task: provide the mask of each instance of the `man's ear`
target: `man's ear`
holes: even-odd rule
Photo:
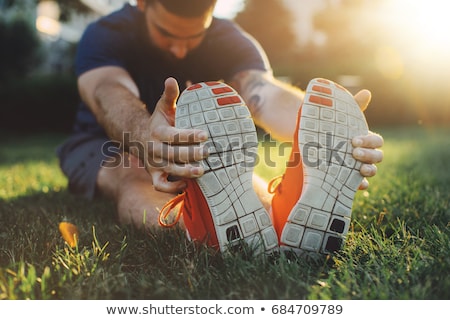
[[[137,0],[137,7],[142,11],[144,11],[145,7],[145,0]]]

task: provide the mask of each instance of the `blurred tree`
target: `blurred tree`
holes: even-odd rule
[[[64,0],[55,0],[59,5],[61,10],[60,21],[64,22],[70,19],[70,13],[73,11],[81,13],[87,13],[92,12],[91,9],[86,6],[82,1]],[[37,3],[43,0],[35,0],[36,2]]]
[[[352,88],[354,93],[362,88],[370,89],[373,95],[371,106],[366,113],[369,124],[385,124],[391,121],[400,121],[393,115],[401,110],[404,114],[406,106],[401,103],[402,97],[396,89],[400,86],[382,78],[375,66],[374,53],[379,45],[382,27],[372,20],[377,11],[376,7],[382,0],[376,2],[361,0],[342,0],[338,3],[328,0],[327,6],[314,17],[314,27],[326,35],[326,40],[320,56],[316,61],[318,67],[316,71],[320,72],[320,76],[340,82],[342,75],[356,75],[361,83]],[[404,117],[405,122],[413,122],[411,118]],[[348,87],[348,83],[340,83]],[[410,115],[414,117],[412,113],[406,113]]]
[[[298,50],[297,45],[297,39],[293,27],[293,20],[294,18],[284,5],[282,0],[267,0],[263,1],[257,0],[246,0],[244,10],[237,14],[234,20],[247,32],[257,39],[266,52],[271,63],[275,71],[282,69],[288,69],[292,61],[294,53]]]
[[[360,74],[367,71],[366,69],[373,66],[373,52],[377,42],[375,39],[377,36],[373,27],[370,23],[361,23],[361,20],[368,15],[373,8],[373,4],[365,0],[341,0],[339,5],[334,4],[330,1],[325,9],[317,13],[314,19],[314,24],[315,28],[325,33],[327,37],[324,53],[322,58],[323,62],[337,74]]]
[[[52,0],[58,3],[61,11],[60,21],[65,22],[70,18],[70,13],[73,11],[83,13],[87,13],[92,11],[80,1],[66,0]],[[40,2],[47,1],[45,0],[0,0],[0,9],[5,10],[15,8],[28,7],[37,5]]]
[[[35,29],[25,17],[18,16],[11,19],[4,19],[0,16],[0,43],[2,43],[2,48],[0,51],[0,84],[10,77],[19,77],[24,75],[38,64],[40,60],[39,52],[40,46],[40,42]]]
[[[440,69],[431,67],[435,61],[427,60],[422,64],[414,59],[408,58],[408,54],[420,47],[420,39],[413,37],[415,43],[408,43],[408,32],[404,37],[400,37],[401,33],[396,27],[400,25],[401,18],[397,21],[394,13],[382,10],[383,5],[389,4],[390,0],[371,1],[367,0],[340,0],[339,2],[328,0],[326,8],[316,14],[314,21],[314,27],[326,34],[326,42],[320,53],[309,66],[317,75],[338,81],[341,75],[357,75],[361,81],[360,86],[371,90],[373,95],[371,106],[367,111],[366,115],[371,124],[381,125],[425,123],[450,123],[449,105],[450,95],[448,90],[449,76],[446,72],[445,63]],[[439,55],[435,54],[434,59],[438,59]]]

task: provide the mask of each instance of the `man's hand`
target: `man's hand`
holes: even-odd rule
[[[179,89],[177,81],[172,78],[168,78],[165,82],[165,89],[163,94],[157,104],[154,112],[151,117],[148,127],[148,134],[143,133],[146,137],[147,144],[146,148],[147,152],[146,166],[147,170],[151,176],[155,189],[165,192],[177,192],[185,188],[185,182],[180,179],[168,180],[168,176],[183,178],[193,178],[201,176],[204,172],[203,167],[193,165],[192,162],[199,161],[207,157],[208,155],[200,144],[208,139],[207,133],[201,130],[187,129],[178,129],[174,127],[176,103],[179,93]]]
[[[383,159],[383,151],[378,149],[382,147],[384,142],[382,137],[376,133],[369,132],[369,134],[365,136],[357,136],[352,139],[352,144],[354,148],[353,153],[354,158],[362,162],[363,164],[360,169],[361,175],[365,177],[373,177],[377,172],[377,168],[375,164],[381,162]],[[367,90],[362,90],[355,95],[355,99],[363,112],[366,110],[371,99],[371,93]],[[368,180],[364,178],[359,188],[362,190],[367,189],[369,185]]]

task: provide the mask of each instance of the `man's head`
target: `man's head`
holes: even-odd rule
[[[168,53],[169,58],[184,59],[188,52],[194,49],[200,45],[212,21],[212,15],[216,0],[138,0],[138,7],[144,12],[148,31],[150,38],[153,44],[164,52]]]
[[[152,5],[157,2],[161,4],[167,11],[181,17],[198,17],[202,15],[206,12],[211,11],[214,7],[217,1],[218,0],[145,0],[146,5]]]

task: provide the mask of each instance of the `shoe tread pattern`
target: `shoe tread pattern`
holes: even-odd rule
[[[321,79],[315,79],[308,84],[300,117],[300,129],[298,135],[299,149],[302,154],[302,158],[304,170],[304,185],[302,194],[298,202],[291,211],[281,237],[282,250],[291,250],[299,254],[307,252],[314,252],[324,254],[335,252],[341,248],[349,229],[351,213],[354,196],[363,178],[359,171],[361,164],[352,157],[353,147],[350,139],[358,135],[367,135],[368,127],[364,116],[352,95],[345,89],[329,80]]]
[[[220,248],[222,252],[237,246],[243,240],[256,252],[275,252],[278,248],[278,240],[269,215],[258,198],[253,189],[252,181],[253,169],[256,159],[258,142],[255,126],[248,109],[238,94],[229,86],[220,82],[204,82],[190,86],[181,94],[177,103],[175,127],[187,129],[191,128],[205,130],[210,137],[203,147],[208,149],[209,157],[200,163],[205,170],[204,175],[196,179],[207,201],[215,226]]]

